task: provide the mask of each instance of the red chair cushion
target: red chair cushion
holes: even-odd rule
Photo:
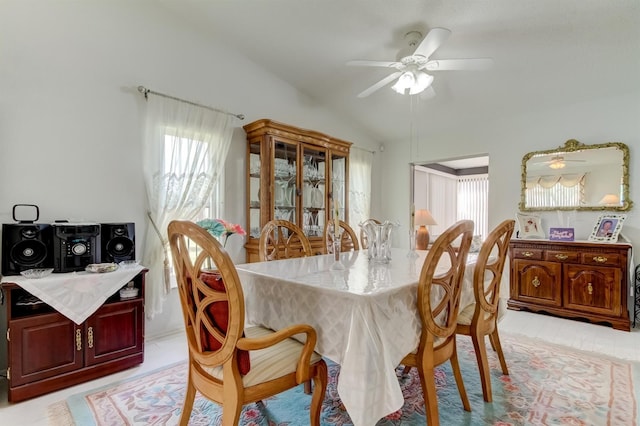
[[[225,335],[228,328],[229,316],[228,302],[224,301],[211,303],[207,309],[215,326]],[[211,288],[217,291],[225,291],[224,283],[220,274],[215,272],[200,272],[200,279]],[[203,342],[204,350],[212,351],[219,349],[222,345],[203,327],[201,330],[201,338]],[[250,371],[250,361],[249,352],[245,350],[238,350],[238,365],[240,374],[245,375]]]

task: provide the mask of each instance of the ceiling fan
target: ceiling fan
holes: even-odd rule
[[[443,28],[433,28],[424,38],[419,31],[410,31],[404,36],[409,45],[408,51],[414,50],[406,56],[407,50],[403,49],[398,56],[398,61],[383,61],[361,60],[348,61],[347,65],[353,66],[385,67],[397,70],[357,95],[361,98],[366,97],[397,79],[396,83],[392,87],[397,93],[414,95],[429,89],[428,95],[436,95],[431,86],[434,77],[426,72],[430,71],[467,70],[487,70],[493,65],[493,60],[489,58],[461,59],[430,59],[430,57],[451,34],[450,30]]]
[[[551,159],[547,161],[539,162],[536,164],[546,164],[549,168],[556,169],[560,169],[566,167],[566,163],[577,162],[584,162],[587,160],[573,159],[566,159],[560,155],[554,155]]]

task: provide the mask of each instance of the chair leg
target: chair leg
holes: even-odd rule
[[[496,351],[498,355],[502,370],[504,375],[509,375],[508,369],[500,341],[497,326],[491,334],[490,333],[490,338]]]
[[[224,404],[222,408],[222,426],[237,426],[239,423],[240,416],[242,409],[242,405],[239,400],[236,398],[229,401],[225,400]]]
[[[453,352],[450,360],[452,368],[457,385],[463,405],[465,411],[471,411],[470,403],[464,385],[461,372],[457,355],[457,348],[454,346]]]
[[[320,415],[328,381],[328,369],[324,360],[321,360],[316,367],[316,373],[313,379],[313,391],[310,409],[310,422],[311,426],[320,426]]]
[[[402,375],[404,376],[408,375],[412,367],[407,365],[405,365],[404,369],[403,367]]]
[[[313,381],[309,380],[305,382],[304,383],[304,393],[309,395],[310,394],[312,393],[312,382]]]
[[[193,406],[196,393],[196,390],[189,377],[188,382],[182,411],[180,419],[180,426],[187,426],[189,421]]]
[[[484,335],[480,336],[473,334],[471,335],[472,340],[477,360],[481,382],[483,397],[486,402],[492,402],[491,380]]]
[[[437,393],[435,383],[435,373],[434,368],[429,368],[425,371],[424,365],[422,368],[418,368],[420,378],[422,387],[424,401],[425,403],[425,412],[428,426],[439,426],[439,417],[437,397]]]

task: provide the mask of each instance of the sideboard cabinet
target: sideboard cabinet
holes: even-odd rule
[[[147,270],[143,269],[132,281],[139,292],[136,297],[121,300],[118,291],[83,323],[78,325],[45,303],[23,303],[31,297],[26,291],[14,283],[4,282],[2,286],[7,306],[8,379],[9,383],[8,398],[9,402],[17,402],[97,378],[138,365],[144,361],[144,283]]]
[[[351,143],[315,131],[303,129],[266,119],[262,119],[243,126],[247,136],[247,168],[246,172],[247,220],[248,239],[246,244],[247,262],[259,261],[258,244],[261,229],[270,221],[275,219],[291,221],[300,227],[308,238],[315,253],[325,253],[322,239],[326,222],[332,218],[331,214],[333,203],[338,202],[340,219],[348,222],[349,154]]]
[[[616,329],[630,331],[630,321],[628,305],[630,288],[629,279],[629,264],[631,245],[622,243],[611,244],[607,243],[577,242],[514,239],[509,244],[510,266],[510,297],[507,304],[509,309],[519,310],[524,309],[536,312],[544,312],[568,318],[580,318],[596,323],[608,323]]]

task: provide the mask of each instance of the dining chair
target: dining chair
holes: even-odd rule
[[[361,242],[360,246],[363,250],[368,249],[368,242],[367,235],[363,228],[361,226],[360,228],[360,242]],[[377,224],[381,224],[380,220],[375,219],[371,218],[373,219],[368,219],[373,221]]]
[[[261,232],[258,247],[260,261],[268,261],[280,259],[312,256],[311,244],[301,228],[292,222],[284,220],[270,220],[263,228]]]
[[[515,220],[505,220],[491,232],[481,247],[474,270],[473,278],[475,303],[463,308],[458,316],[456,333],[471,336],[477,360],[481,380],[483,397],[486,402],[492,402],[491,380],[484,336],[488,336],[492,347],[497,353],[501,366],[504,375],[508,375],[508,369],[501,346],[497,327],[500,296],[500,286],[507,255],[509,242],[515,226]]]
[[[356,251],[360,249],[357,236],[354,231],[346,222],[339,220],[339,228],[341,229],[340,240],[341,252],[344,252],[354,250]],[[325,249],[327,254],[333,253],[333,247],[334,235],[333,231],[334,227],[334,220],[330,220],[324,228],[324,232],[323,237]]]
[[[314,383],[310,406],[310,425],[320,425],[320,413],[328,380],[326,363],[314,350],[317,338],[316,330],[308,324],[298,324],[276,331],[260,327],[244,327],[245,310],[242,286],[232,260],[219,242],[203,228],[190,221],[172,221],[168,226],[168,235],[178,286],[189,351],[189,363],[186,394],[180,421],[180,425],[187,425],[192,411],[196,391],[222,406],[222,426],[237,425],[243,405],[270,397],[310,380]],[[202,268],[210,264],[215,268],[215,273]],[[292,337],[296,335],[305,335],[302,343]]]
[[[439,419],[435,380],[435,367],[449,360],[465,411],[472,411],[465,389],[458,360],[456,344],[456,329],[461,290],[467,257],[473,233],[474,223],[469,220],[463,220],[454,224],[438,237],[428,252],[420,273],[417,295],[417,300],[422,329],[417,350],[405,356],[401,362],[405,366],[404,373],[413,367],[418,368],[425,403],[426,419],[429,426],[439,426]],[[460,244],[456,251],[452,243],[461,236]],[[445,267],[447,271],[440,271]]]

